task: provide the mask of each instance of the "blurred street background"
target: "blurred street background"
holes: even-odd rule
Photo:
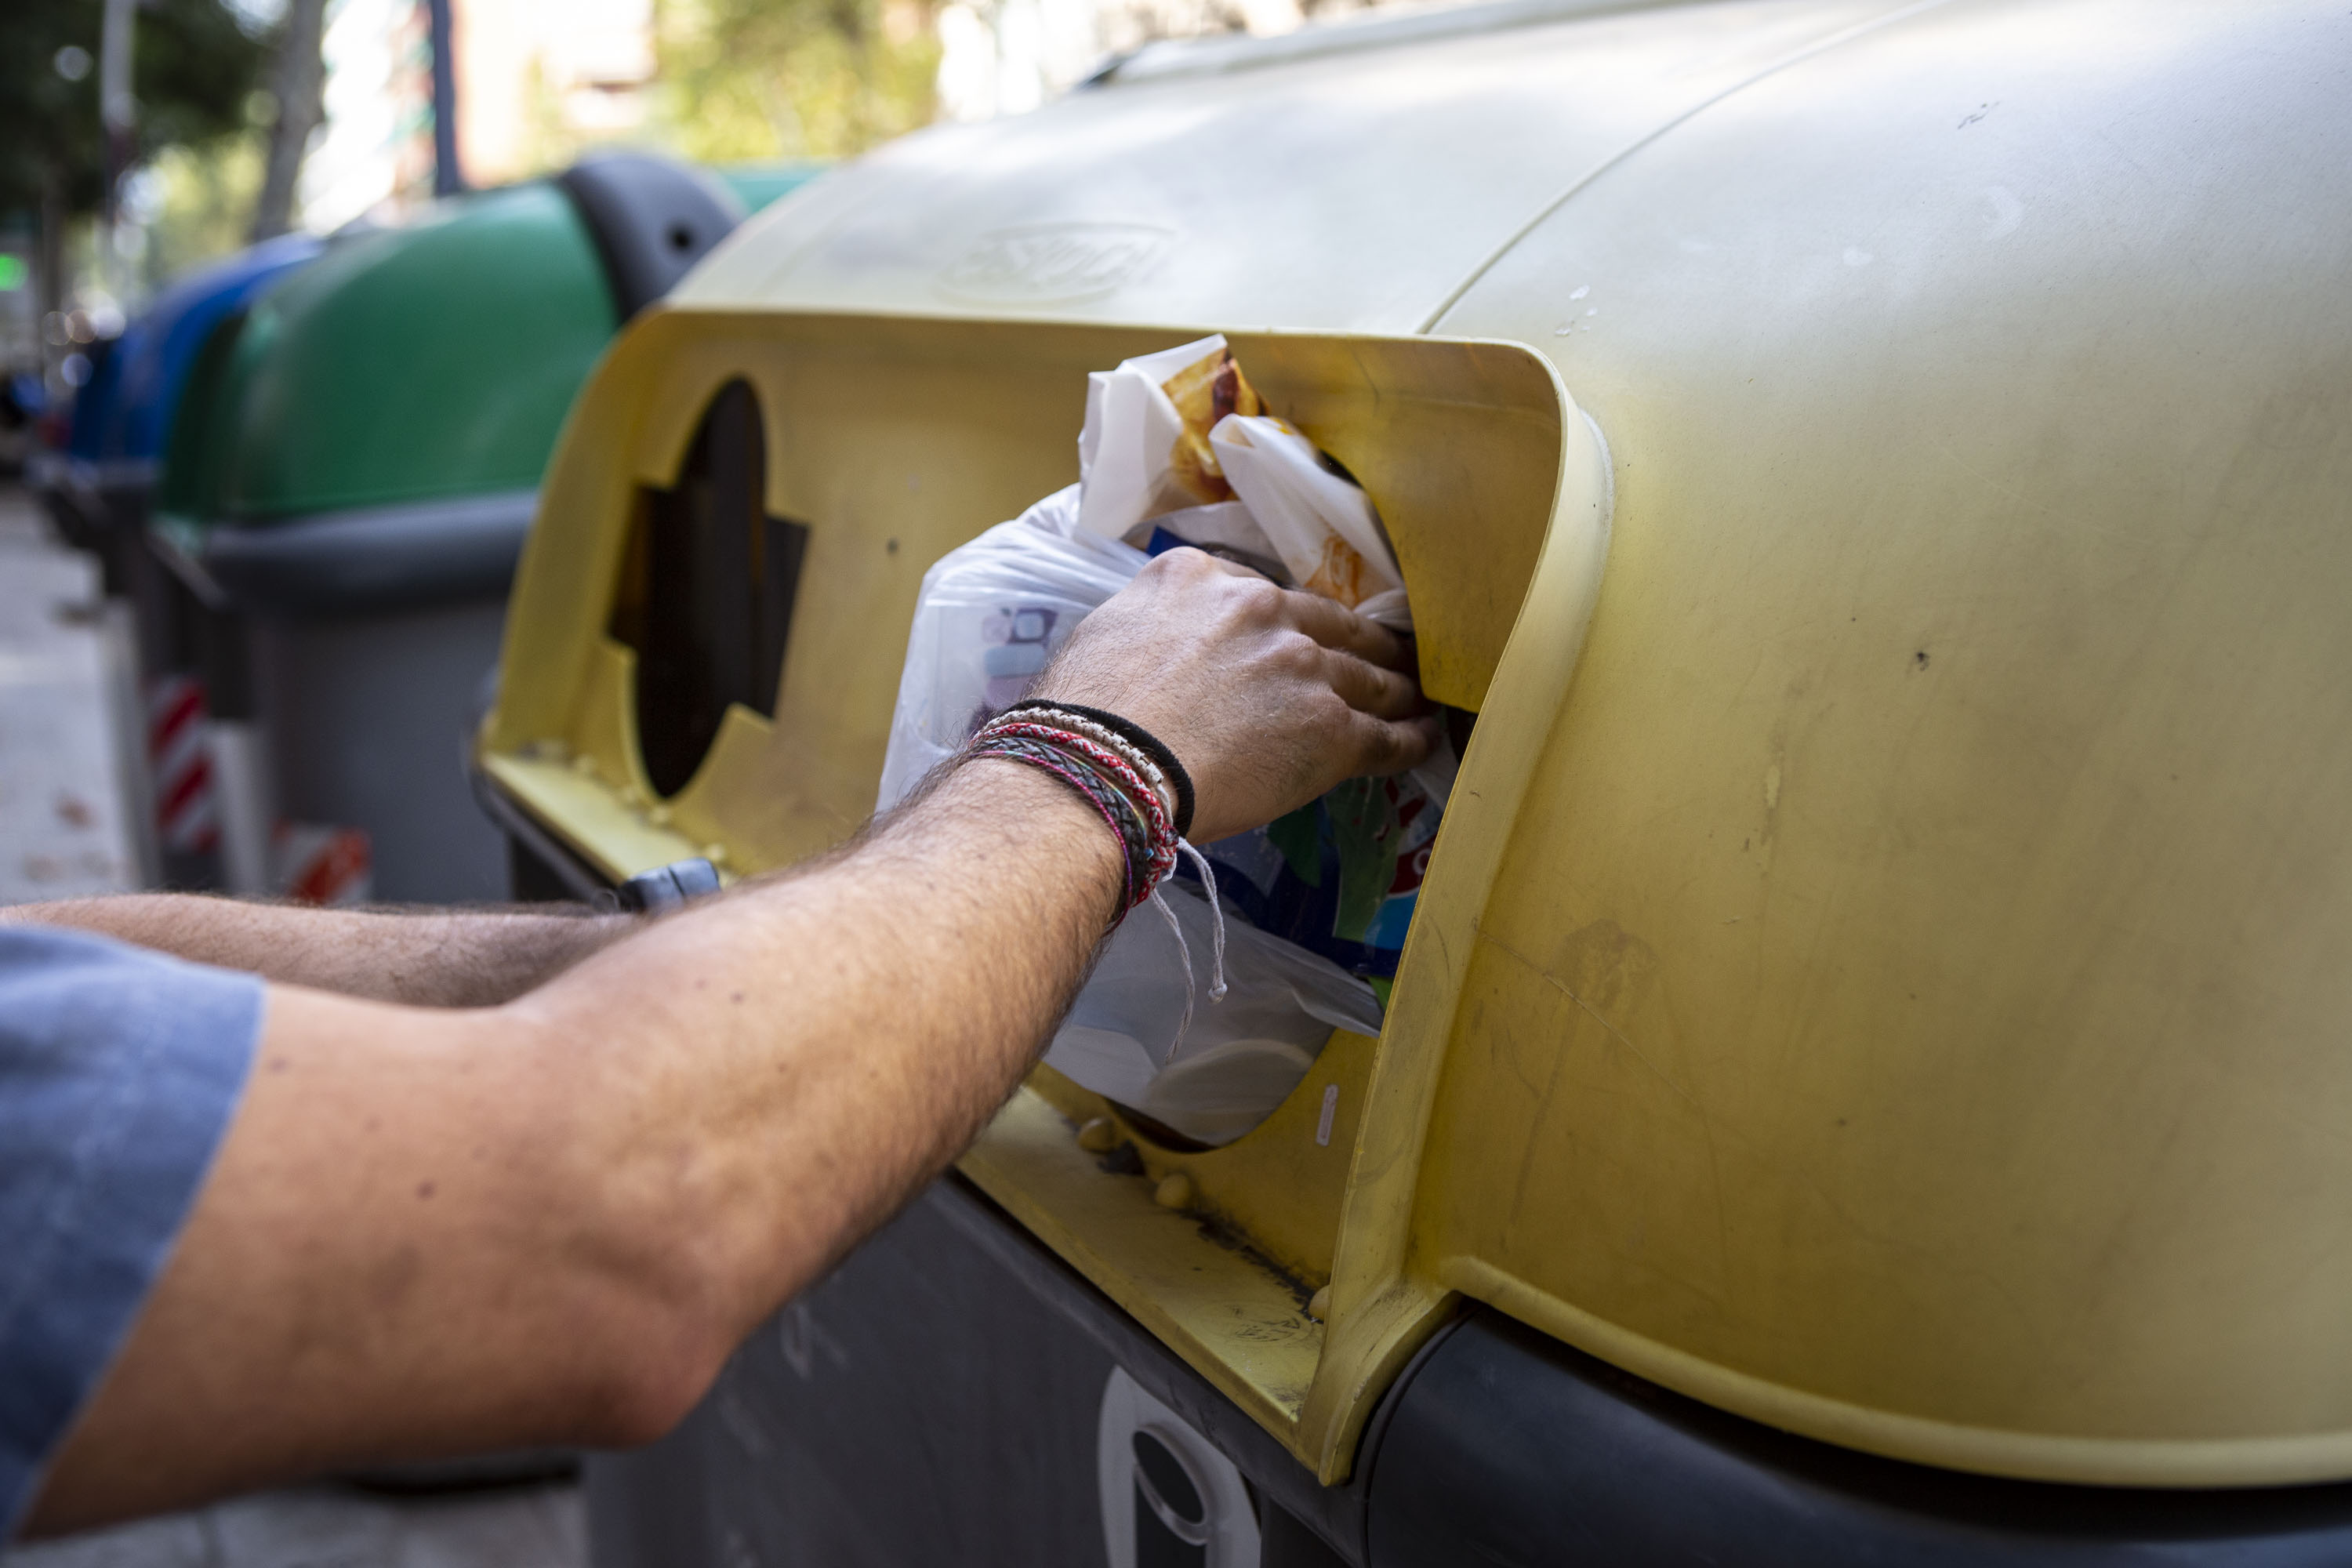
[[[443,193],[509,183],[562,167],[590,148],[616,143],[663,150],[702,163],[842,159],[940,118],[971,120],[1030,110],[1144,42],[1220,33],[1274,34],[1366,6],[1367,0],[12,0],[0,16],[0,350],[12,372],[37,371],[66,391],[87,375],[89,345],[111,336],[158,287],[192,266],[293,228],[325,234],[358,218],[394,221]]]

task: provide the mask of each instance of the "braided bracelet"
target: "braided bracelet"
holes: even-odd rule
[[[1071,767],[1050,748],[1008,738],[980,744],[978,739],[966,753],[968,757],[993,756],[1022,763],[1059,779],[1093,805],[1120,843],[1123,885],[1119,912],[1120,919],[1150,894],[1138,892],[1136,869],[1143,857],[1138,850],[1136,832],[1130,826],[1132,813],[1122,813],[1120,797],[1084,769]]]
[[[1180,805],[1174,786],[1155,760],[1126,736],[1076,711],[1055,706],[1026,707],[1017,715],[1008,710],[1006,719],[1040,720],[1086,737],[1117,754],[1127,768],[1137,773],[1159,798],[1163,810],[1173,815]]]
[[[1158,859],[1155,825],[1150,816],[1137,805],[1133,793],[1082,750],[1075,752],[1056,735],[1037,733],[1030,727],[999,729],[975,737],[973,754],[1002,756],[1031,763],[1061,778],[1095,802],[1119,837],[1131,871],[1149,882]]]
[[[967,744],[966,757],[994,756],[1025,763],[1057,778],[1092,803],[1120,843],[1124,875],[1121,916],[1146,900],[1175,867],[1181,836],[1169,796],[1178,795],[1157,757],[1118,728],[1101,722],[1090,712],[1062,710],[1052,704],[1023,704],[984,723]],[[1166,753],[1155,739],[1152,749]]]
[[[1008,715],[988,727],[992,734],[1028,740],[1043,745],[1074,751],[1117,786],[1136,808],[1144,824],[1146,851],[1156,858],[1164,847],[1171,857],[1176,835],[1163,797],[1149,777],[1116,748],[1107,746],[1076,728],[1034,722],[1031,715]]]
[[[1120,715],[1097,709],[1048,700],[1032,699],[1014,703],[1006,713],[1035,710],[1093,722],[1141,752],[1159,770],[1172,788],[1176,833],[1181,837],[1189,837],[1194,808],[1193,783],[1171,750],[1143,727]]]
[[[967,754],[1001,756],[1034,766],[1055,775],[1091,801],[1120,841],[1127,885],[1122,910],[1141,901],[1173,867],[1175,853],[1172,827],[1155,793],[1143,787],[1134,769],[1121,765],[1116,754],[1057,726],[1034,722],[1025,715],[993,721],[974,736]]]

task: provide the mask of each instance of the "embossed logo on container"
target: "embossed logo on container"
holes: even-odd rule
[[[1044,303],[1076,301],[1107,295],[1135,277],[1160,255],[1173,237],[1170,231],[1141,224],[1069,223],[1033,226],[993,231],[979,237],[941,276],[939,287],[950,295],[982,303]]]

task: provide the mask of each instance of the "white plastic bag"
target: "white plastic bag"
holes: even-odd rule
[[[999,525],[939,560],[924,577],[894,715],[877,809],[895,805],[934,767],[959,750],[982,721],[1020,700],[1079,620],[1130,581],[1150,558],[1129,546],[1078,530],[1079,487],[1072,486],[1037,503],[1014,521]]]
[[[1277,418],[1234,414],[1224,416],[1211,431],[1211,444],[1224,479],[1282,561],[1296,586],[1349,606],[1393,629],[1411,631],[1404,584],[1370,501],[1360,487],[1333,469],[1314,444],[1295,428]]]
[[[1328,961],[1237,921],[1227,922],[1223,966],[1228,992],[1222,1003],[1207,1004],[1213,933],[1206,898],[1192,883],[1171,883],[1162,895],[1185,939],[1181,945],[1166,922],[1139,909],[1115,932],[1045,1057],[1047,1063],[1085,1086],[1204,1143],[1222,1144],[1256,1126],[1303,1077],[1333,1027],[1376,1035],[1382,1012],[1370,986]],[[1196,1004],[1181,1042],[1176,1034],[1186,1007],[1185,956],[1190,957]]]

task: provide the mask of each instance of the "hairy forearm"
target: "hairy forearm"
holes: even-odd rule
[[[182,894],[128,894],[16,907],[0,912],[0,918],[80,929],[196,962],[252,973],[277,983],[413,1005],[444,1007],[494,1005],[521,994],[628,933],[640,921],[574,909],[554,913],[524,908],[500,910],[344,910]]]
[[[1013,763],[971,763],[847,855],[666,922],[506,1009],[540,1034],[595,1044],[597,1091],[575,1136],[633,1213],[675,1247],[681,1217],[691,1222],[690,1278],[711,1314],[708,1328],[722,1351],[789,1295],[817,1276],[961,1150],[1031,1066],[1075,994],[1118,900],[1119,853],[1091,807],[1054,780]]]

